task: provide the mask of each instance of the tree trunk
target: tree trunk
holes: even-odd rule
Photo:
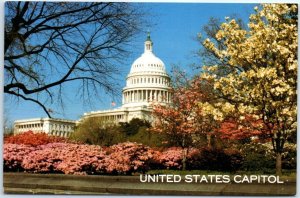
[[[186,170],[186,164],[187,152],[187,148],[184,148],[183,151],[182,165],[182,170]]]
[[[280,153],[276,153],[276,175],[277,175],[281,176],[282,174],[282,154]]]
[[[207,133],[207,146],[210,150],[212,148],[211,141],[211,134],[209,133]]]

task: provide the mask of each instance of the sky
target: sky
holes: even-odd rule
[[[122,67],[122,75],[116,76],[120,84],[119,91],[125,86],[125,80],[130,70],[131,64],[144,52],[144,42],[146,38],[146,32],[150,30],[154,54],[164,62],[168,72],[170,73],[172,65],[177,65],[191,74],[196,74],[189,66],[194,63],[199,64],[200,59],[193,54],[201,47],[195,39],[198,33],[201,33],[201,29],[208,21],[210,17],[220,18],[224,22],[226,16],[231,16],[235,14],[246,22],[253,10],[256,4],[244,4],[214,3],[210,4],[204,3],[142,3],[140,9],[145,10],[146,15],[153,26],[145,27],[144,33],[139,34],[132,42],[132,46],[129,50],[132,52]],[[68,84],[64,94],[65,104],[63,109],[58,106],[53,108],[55,114],[51,115],[55,118],[62,118],[76,120],[80,118],[85,112],[100,110],[111,109],[111,101],[117,102],[115,108],[121,105],[121,97],[112,97],[108,95],[102,94],[100,98],[93,98],[93,104],[86,104],[78,98],[74,98],[73,95],[76,91],[72,84]],[[48,117],[39,106],[33,103],[20,100],[12,100],[4,95],[4,115],[11,124],[14,120],[44,117]]]

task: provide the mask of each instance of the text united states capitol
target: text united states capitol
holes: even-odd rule
[[[140,177],[140,182],[147,183],[176,183],[180,182],[193,183],[268,183],[272,184],[279,183],[285,183],[281,180],[280,180],[279,176],[273,175],[231,175],[233,176],[227,175],[189,175],[159,174],[153,175],[145,174],[141,174]]]

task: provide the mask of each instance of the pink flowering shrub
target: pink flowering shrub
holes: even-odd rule
[[[182,157],[183,149],[179,147],[171,147],[163,151],[159,157],[159,163],[161,163],[165,168],[170,169],[181,169],[182,167]]]
[[[164,168],[169,169],[180,169],[182,168],[183,150],[181,147],[172,147],[168,148],[162,152],[158,159],[159,163],[163,165]],[[188,169],[190,165],[193,164],[196,158],[195,156],[198,156],[200,153],[199,149],[193,148],[189,148],[187,152],[186,161],[187,159],[187,163]]]
[[[6,171],[22,171],[38,173],[53,173],[76,174],[130,174],[134,172],[144,172],[149,169],[151,165],[155,162],[154,158],[159,154],[159,152],[141,144],[127,142],[111,146],[105,149],[99,146],[91,145],[64,143],[51,143],[34,147],[26,145],[8,144],[10,143],[4,144],[4,166]]]
[[[22,163],[23,159],[30,153],[36,150],[36,148],[28,145],[9,144],[4,144],[3,151],[4,170],[5,171],[19,171],[23,170]]]
[[[159,154],[159,152],[141,144],[134,143],[128,142],[120,143],[116,145],[109,147],[107,156],[98,164],[97,170],[100,170],[106,173],[119,174],[129,174],[133,172],[144,172],[149,169],[151,165],[154,161],[154,157]]]
[[[106,148],[94,145],[90,145],[69,143],[51,143],[34,146],[19,144],[4,143],[4,171],[23,171],[37,173],[53,173],[76,174],[86,175],[87,174],[131,174],[137,172],[144,172],[150,169],[182,169],[182,163],[183,149],[179,147],[174,147],[168,148],[162,151],[155,150],[147,146],[141,144],[129,142],[121,143]],[[196,164],[200,151],[194,148],[189,148],[187,156],[187,168],[193,168],[191,164]]]
[[[39,149],[30,153],[23,159],[22,166],[26,171],[33,172],[45,173],[54,172],[59,172],[67,174],[91,174],[95,172],[95,167],[93,167],[93,163],[98,161],[104,158],[105,154],[99,146],[89,145],[85,145],[62,143],[49,143],[51,144],[43,145],[39,146]]]

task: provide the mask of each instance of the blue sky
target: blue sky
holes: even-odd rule
[[[210,4],[200,3],[142,3],[142,9],[146,10],[148,15],[149,19],[154,25],[145,29],[145,33],[149,29],[151,33],[151,37],[154,44],[154,52],[165,64],[169,73],[172,65],[178,65],[193,74],[189,66],[193,63],[199,63],[199,59],[192,54],[200,49],[200,45],[195,41],[197,34],[201,32],[201,28],[207,23],[210,17],[215,17],[225,21],[225,17],[235,14],[247,22],[250,14],[253,13],[253,7],[257,4],[231,4],[225,3],[221,4],[215,3]],[[70,83],[65,90],[65,105],[63,110],[59,107],[53,107],[54,112],[53,117],[72,119],[78,119],[83,113],[88,111],[109,109],[112,100],[116,101],[118,107],[121,105],[121,98],[113,98],[103,94],[101,100],[95,97],[92,105],[88,105],[79,99],[74,97],[73,93],[76,93],[76,89]],[[11,100],[6,99],[4,109],[6,117],[10,120],[23,119],[41,117],[46,117],[46,114],[42,111],[40,107],[33,103],[23,101]],[[119,92],[125,86],[125,79],[131,67],[131,63],[143,53],[144,47],[143,45],[146,38],[146,33],[140,35],[134,40],[130,49],[132,53],[122,66],[122,75],[117,76],[120,85]]]

